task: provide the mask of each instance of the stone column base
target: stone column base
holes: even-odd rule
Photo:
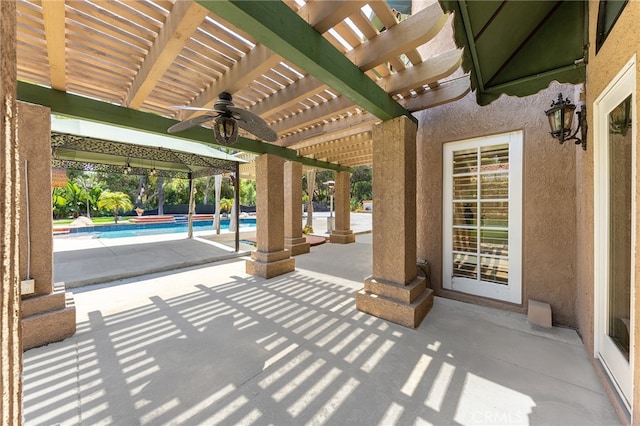
[[[280,250],[282,251],[270,252],[265,252],[255,251],[251,253],[251,259],[246,261],[246,272],[247,274],[259,276],[268,279],[295,270],[295,259],[290,257],[290,252],[286,250]]]
[[[330,236],[330,242],[340,244],[346,244],[355,242],[356,238],[355,234],[350,230],[333,230]]]
[[[72,294],[65,292],[64,283],[55,283],[54,292],[50,294],[32,296],[22,300],[21,305],[22,345],[24,351],[33,348],[42,346],[65,339],[74,335],[76,331],[76,311]]]
[[[292,238],[285,237],[285,249],[290,251],[292,257],[300,254],[309,253],[310,251],[310,244],[306,242],[306,237]]]
[[[417,328],[430,310],[433,304],[433,291],[426,288],[426,278],[419,276],[407,285],[403,285],[395,283],[378,281],[370,277],[365,280],[363,289],[356,293],[356,308],[361,311],[410,328]]]

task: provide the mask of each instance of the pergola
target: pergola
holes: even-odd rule
[[[152,173],[158,176],[189,179],[188,235],[190,239],[193,235],[193,213],[195,215],[194,178],[226,174],[233,174],[235,205],[239,206],[239,191],[240,163],[247,163],[243,159],[225,153],[206,145],[159,135],[152,135],[129,129],[114,129],[104,124],[52,117],[52,126],[51,142],[53,167],[89,171],[140,175]],[[239,252],[239,208],[235,208],[235,249]]]
[[[52,117],[52,166],[91,171],[138,174],[151,172],[163,176],[187,179],[237,172],[237,166],[247,161],[204,144],[182,140],[173,137],[149,134],[135,130],[114,128],[103,124]]]
[[[422,57],[421,48],[439,32],[448,19],[436,3],[407,18],[391,8],[386,1],[286,1],[282,2],[161,0],[113,1],[84,0],[68,1],[46,0],[38,1],[18,0],[18,99],[51,107],[53,113],[164,134],[171,125],[198,112],[182,115],[170,106],[211,107],[220,92],[231,92],[236,104],[262,117],[279,135],[275,144],[264,143],[244,134],[233,148],[257,154],[270,153],[314,167],[341,170],[371,162],[371,131],[373,124],[457,99],[469,92],[469,77],[451,77],[461,64],[462,50],[453,49],[432,57]],[[198,126],[175,136],[215,145],[211,130]]]

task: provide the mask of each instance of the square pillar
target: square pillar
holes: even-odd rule
[[[407,117],[403,116],[375,125],[372,132],[373,144],[373,230],[373,268],[372,275],[365,280],[363,289],[356,294],[356,306],[359,310],[408,327],[417,328],[433,305],[433,294],[431,289],[426,289],[426,278],[417,275],[416,258],[416,139],[417,125]]]
[[[50,205],[42,201],[51,198],[51,158],[49,154],[51,149],[50,108],[18,101],[18,138],[20,157],[20,187],[23,195],[20,200],[22,212],[19,222],[20,236],[20,272],[22,280],[32,279],[34,284],[34,292],[22,295],[21,307],[22,339],[23,350],[41,346],[68,338],[76,333],[76,312],[72,293],[66,291],[64,283],[53,283],[53,225]],[[28,183],[28,204],[26,203]]]
[[[265,278],[270,278],[295,270],[295,260],[290,257],[290,252],[284,249],[284,159],[272,154],[263,154],[255,159],[256,171],[256,240],[257,244],[256,251],[251,253],[251,259],[246,261],[246,272],[251,275],[256,275]]]
[[[289,161],[284,164],[284,248],[289,251],[293,256],[310,252],[310,246],[303,235],[302,218],[302,163]]]
[[[355,235],[350,228],[350,180],[351,174],[346,171],[340,171],[335,173],[335,190],[334,194],[335,210],[335,226],[330,236],[330,243],[346,244],[355,242]]]
[[[0,185],[3,189],[0,193],[0,256],[3,270],[0,274],[0,307],[0,352],[2,368],[0,375],[0,383],[3,395],[0,401],[0,425],[22,424],[22,382],[21,375],[22,359],[19,315],[20,310],[19,231],[20,187],[15,183],[20,182],[18,164],[19,160],[17,134],[16,109],[16,2],[0,1],[0,80],[0,115],[2,122],[0,130]]]

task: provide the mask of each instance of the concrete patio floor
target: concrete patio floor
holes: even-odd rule
[[[200,265],[247,255],[256,247],[240,243],[240,252],[235,252],[235,234],[223,231],[220,235],[211,230],[194,232],[195,239],[191,240],[186,238],[186,233],[153,235],[138,237],[110,238],[96,238],[90,234],[71,234],[54,237],[54,281],[64,282],[67,289],[153,273],[174,270],[178,268]],[[351,228],[354,233],[371,232],[372,218],[370,213],[351,213]],[[313,216],[314,235],[327,236],[327,222],[328,212],[315,212]],[[255,230],[246,231],[243,227],[240,233],[240,240],[255,238]]]
[[[561,328],[541,329],[528,325],[525,316],[438,298],[422,325],[414,331],[361,313],[354,309],[354,296],[371,270],[371,234],[364,234],[351,245],[324,244],[296,258],[296,271],[270,280],[245,275],[242,258],[75,289],[78,333],[65,341],[26,351],[24,361],[24,412],[26,425],[74,424],[180,424],[248,424],[265,425],[334,424],[338,425],[481,424],[609,425],[620,424],[575,331]]]

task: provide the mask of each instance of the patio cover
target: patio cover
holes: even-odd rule
[[[501,1],[439,0],[443,10],[454,13],[454,30],[457,47],[464,47],[463,69],[471,74],[472,89],[476,90],[477,101],[481,105],[489,104],[503,94],[519,96],[531,95],[547,87],[553,81],[575,84],[584,83],[586,76],[586,53],[588,20],[587,1]]]
[[[236,164],[246,162],[246,160],[230,155],[206,145],[181,139],[110,126],[91,122],[52,116],[52,162],[54,167],[63,167],[71,169],[124,173],[128,164],[131,168],[131,174],[141,174],[146,170],[155,170],[162,176],[182,178],[196,178],[236,171]]]
[[[372,129],[375,123],[404,115],[415,121],[411,113],[460,99],[469,92],[469,78],[458,73],[463,51],[454,48],[434,56],[428,54],[427,43],[440,32],[448,20],[438,4],[430,4],[408,17],[410,1],[361,0],[339,1],[138,0],[134,1],[62,0],[17,0],[17,45],[18,99],[48,107],[56,114],[166,135],[169,127],[202,111],[178,111],[172,106],[211,107],[222,91],[232,94],[235,104],[261,117],[279,135],[276,143],[266,143],[242,132],[233,148],[258,155],[268,153],[312,167],[341,171],[372,162]],[[175,137],[212,145],[217,143],[207,123],[179,133]]]

